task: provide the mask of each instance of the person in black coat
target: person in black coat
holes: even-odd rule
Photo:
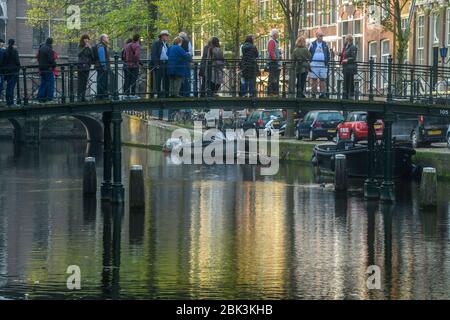
[[[259,71],[258,68],[257,60],[259,56],[259,52],[254,44],[254,37],[251,35],[247,36],[245,41],[241,48],[242,54],[242,58],[240,67],[241,69],[241,91],[240,96],[245,96],[248,92],[252,98],[256,96],[256,78]]]
[[[354,81],[354,76],[357,72],[357,53],[358,49],[353,43],[353,39],[352,35],[347,35],[345,39],[346,43],[343,50],[341,54],[340,62],[343,68],[344,81],[343,88],[344,89],[343,96],[344,99],[353,99],[355,94]]]
[[[209,41],[207,45],[204,46],[201,59],[199,70],[199,75],[201,82],[200,94],[201,98],[206,96],[206,91],[209,86],[209,83],[207,77],[207,60],[209,49],[211,45],[211,41]]]
[[[85,97],[89,75],[91,67],[94,62],[94,57],[92,49],[90,43],[90,39],[89,35],[85,34],[81,37],[80,41],[78,55],[78,99],[83,102],[85,101]]]
[[[1,70],[5,80],[7,82],[6,93],[6,100],[7,106],[14,105],[14,97],[15,87],[17,83],[20,69],[21,66],[18,52],[15,46],[15,39],[9,39],[8,43],[8,47],[4,54],[2,70]]]
[[[41,83],[38,92],[38,97],[37,97],[40,102],[45,102],[53,100],[54,96],[55,84],[54,70],[56,66],[55,55],[53,48],[53,38],[47,38],[46,42],[39,49],[38,55],[39,71],[41,78]]]

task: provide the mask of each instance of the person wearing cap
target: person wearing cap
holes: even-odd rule
[[[312,60],[310,64],[311,68],[311,72],[309,74],[309,78],[311,79],[312,91],[313,96],[317,95],[318,83],[320,92],[319,98],[326,98],[326,80],[328,76],[328,64],[330,60],[330,54],[328,45],[323,39],[325,34],[319,30],[316,34],[316,40],[312,42],[309,48],[312,58]]]
[[[0,63],[1,61],[3,64],[3,60],[6,49],[5,48],[5,41],[2,39],[0,39]],[[2,97],[4,88],[4,77],[1,73],[0,75],[0,98]]]
[[[53,100],[54,96],[55,82],[55,78],[54,69],[56,68],[55,53],[53,49],[53,38],[47,38],[46,42],[39,48],[38,57],[39,71],[41,78],[41,82],[39,87],[37,99],[43,103]]]
[[[169,78],[167,73],[168,53],[169,46],[168,44],[169,32],[166,30],[161,31],[157,40],[153,42],[151,50],[151,65],[154,69],[154,88],[159,98],[163,98],[167,96],[168,92],[169,84]]]

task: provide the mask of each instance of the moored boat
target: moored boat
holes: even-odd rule
[[[350,141],[341,141],[337,144],[329,143],[319,144],[314,147],[313,163],[318,166],[321,172],[330,174],[334,172],[335,154],[346,154],[348,175],[352,177],[367,177],[369,164],[368,158],[369,154],[367,145],[360,144],[356,144]],[[412,147],[399,145],[394,145],[393,150],[393,177],[396,178],[412,175],[415,171],[415,167],[412,162],[412,156],[416,153]],[[382,179],[384,172],[384,154],[381,146],[377,145],[375,151],[375,176]]]

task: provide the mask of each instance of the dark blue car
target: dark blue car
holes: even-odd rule
[[[299,141],[303,138],[309,138],[310,140],[314,140],[320,138],[326,138],[331,141],[336,135],[337,127],[340,123],[344,121],[343,115],[338,111],[309,111],[303,119],[298,122],[296,130],[296,137]]]

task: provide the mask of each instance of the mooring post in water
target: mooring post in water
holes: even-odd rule
[[[121,159],[122,155],[121,150],[122,145],[121,142],[121,130],[122,116],[120,110],[116,110],[112,112],[113,136],[113,173],[112,196],[112,203],[124,203],[124,189],[122,183],[122,163]]]
[[[130,209],[141,209],[145,208],[145,191],[144,182],[143,169],[142,165],[132,165],[130,170],[129,191],[129,203]]]
[[[346,163],[346,156],[343,154],[336,154],[335,159],[335,191],[340,191],[338,192],[346,191],[348,186],[347,170]]]
[[[367,116],[368,136],[368,176],[364,184],[364,195],[366,199],[379,199],[379,189],[375,177],[375,141],[376,139],[374,125],[376,120],[374,113],[369,112]],[[371,59],[372,64],[374,59]]]
[[[101,188],[101,199],[104,201],[110,201],[112,198],[112,182],[111,184],[112,176],[112,148],[111,125],[111,119],[112,117],[111,112],[104,112],[102,118],[104,129],[104,136],[103,159],[103,182]]]
[[[423,169],[420,188],[420,203],[422,207],[435,207],[437,203],[437,178],[436,169],[431,167],[427,167]]]
[[[384,177],[383,182],[381,186],[380,199],[384,201],[395,201],[395,194],[393,178],[393,173],[392,175],[393,167],[393,161],[392,138],[392,125],[394,118],[394,114],[386,114],[384,120],[384,126],[385,124],[384,133]]]
[[[96,195],[97,187],[96,166],[95,158],[93,157],[86,157],[85,160],[84,164],[83,185],[83,194],[91,196]]]

